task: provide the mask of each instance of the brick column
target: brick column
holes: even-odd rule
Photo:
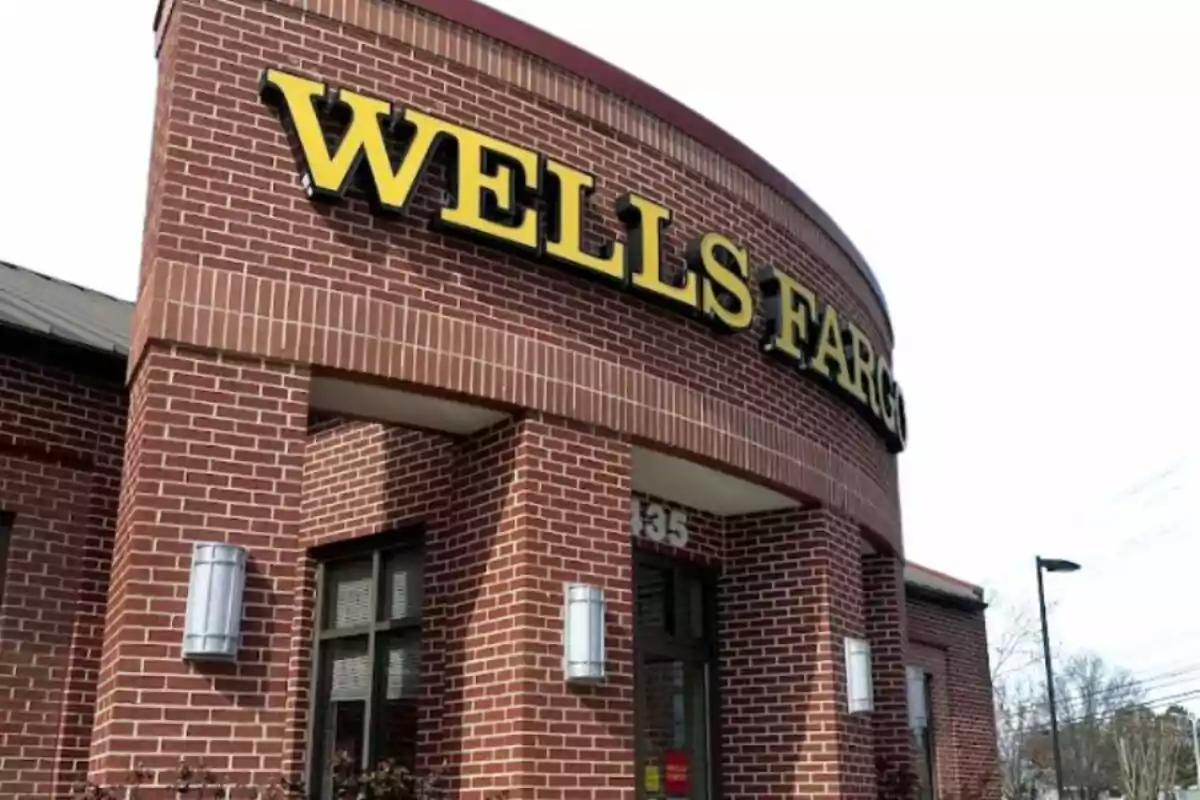
[[[463,446],[454,496],[456,519],[447,534],[429,538],[427,549],[427,609],[432,621],[424,650],[430,659],[422,671],[440,673],[441,727],[434,740],[442,753],[457,761],[450,765],[462,800],[480,800],[488,790],[509,790],[511,800],[614,800],[633,797],[632,555],[628,525],[630,445],[582,426],[534,415],[479,434]],[[607,604],[607,679],[596,688],[569,688],[562,679],[563,582],[576,580],[604,586]]]
[[[719,598],[721,670],[722,769],[726,800],[763,800],[779,798],[863,798],[873,796],[874,785],[869,720],[847,714],[844,661],[844,636],[863,634],[858,527],[827,509],[741,517],[728,521],[726,553]]]
[[[884,797],[899,800],[911,794],[911,787],[901,782],[912,775],[913,755],[907,717],[905,600],[902,562],[891,554],[871,554],[862,557],[862,575],[866,631],[871,644],[875,706],[872,721],[877,774]]]
[[[168,781],[181,759],[208,766],[229,781],[266,783],[278,775],[284,744],[290,630],[299,546],[300,495],[305,443],[308,375],[304,368],[207,354],[155,343],[149,345],[131,383],[131,408],[99,684],[91,769],[94,780],[120,783],[136,763],[157,773],[157,783]],[[188,664],[180,658],[192,542],[199,540],[233,542],[250,548],[241,649],[232,664]]]

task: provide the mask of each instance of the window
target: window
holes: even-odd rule
[[[919,800],[934,800],[936,792],[936,773],[934,739],[933,698],[933,676],[919,667],[908,667],[907,672],[909,716],[914,748],[914,770],[917,779]]]
[[[7,571],[11,533],[15,518],[15,515],[11,512],[0,511],[0,605],[3,604],[5,592],[5,579]]]
[[[713,744],[717,738],[710,729],[716,683],[714,634],[715,604],[714,580],[710,573],[648,553],[638,553],[635,565],[635,720],[637,774],[636,796],[641,800],[669,798],[713,800]]]
[[[423,568],[421,548],[394,533],[381,537],[382,543],[349,543],[354,549],[331,553],[318,553],[318,618],[313,657],[314,683],[309,759],[310,785],[318,790],[313,795],[324,800],[334,797],[330,765],[338,755],[350,756],[360,768],[372,768],[385,759],[410,770],[415,769],[417,734]]]

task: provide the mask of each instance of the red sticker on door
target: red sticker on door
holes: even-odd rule
[[[690,797],[690,761],[689,754],[683,751],[668,750],[664,752],[664,783],[665,794],[669,797]]]

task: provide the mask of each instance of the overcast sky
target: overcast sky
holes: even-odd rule
[[[1069,651],[1092,649],[1144,678],[1154,699],[1200,687],[1200,610],[1196,609],[1200,507],[1195,327],[1200,208],[1200,4],[1189,2],[1003,1],[742,0],[736,4],[682,0],[580,2],[492,0],[493,5],[568,39],[660,87],[743,139],[799,184],[835,218],[871,262],[888,298],[897,336],[894,364],[909,403],[910,443],[900,462],[908,557],[983,585],[1005,604],[1035,601],[1034,554],[1079,560],[1084,572],[1050,578],[1054,636]],[[156,74],[150,30],[155,0],[0,3],[0,74],[5,75],[5,123],[0,130],[0,258],[131,299],[138,269]],[[1168,682],[1155,676],[1187,668]]]

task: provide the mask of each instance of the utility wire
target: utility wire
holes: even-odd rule
[[[1110,721],[1128,712],[1138,710],[1149,710],[1153,711],[1164,710],[1174,705],[1178,705],[1191,700],[1200,699],[1200,689],[1194,689],[1188,691],[1156,698],[1152,700],[1135,703],[1126,708],[1111,710],[1095,716],[1083,716],[1069,717],[1059,720],[1060,729],[1066,726],[1083,723],[1096,724]]]
[[[1123,695],[1133,695],[1139,691],[1160,691],[1166,688],[1200,681],[1200,663],[1183,666],[1157,673],[1149,673],[1141,678],[1134,678],[1128,682],[1102,688],[1092,692],[1058,697],[1058,706],[1070,710],[1072,706],[1092,700],[1101,701],[1119,698]],[[1019,712],[1044,707],[1047,701],[1043,698],[1015,705],[1012,710]],[[1131,696],[1131,701],[1136,699]]]
[[[1164,711],[1173,705],[1179,705],[1190,700],[1200,699],[1200,688],[1175,695],[1158,698],[1148,703],[1139,703],[1127,708],[1113,710],[1094,717],[1078,717],[1059,722],[1060,726],[1083,723],[1096,724],[1112,721],[1125,713],[1141,710],[1148,710],[1154,712]]]

